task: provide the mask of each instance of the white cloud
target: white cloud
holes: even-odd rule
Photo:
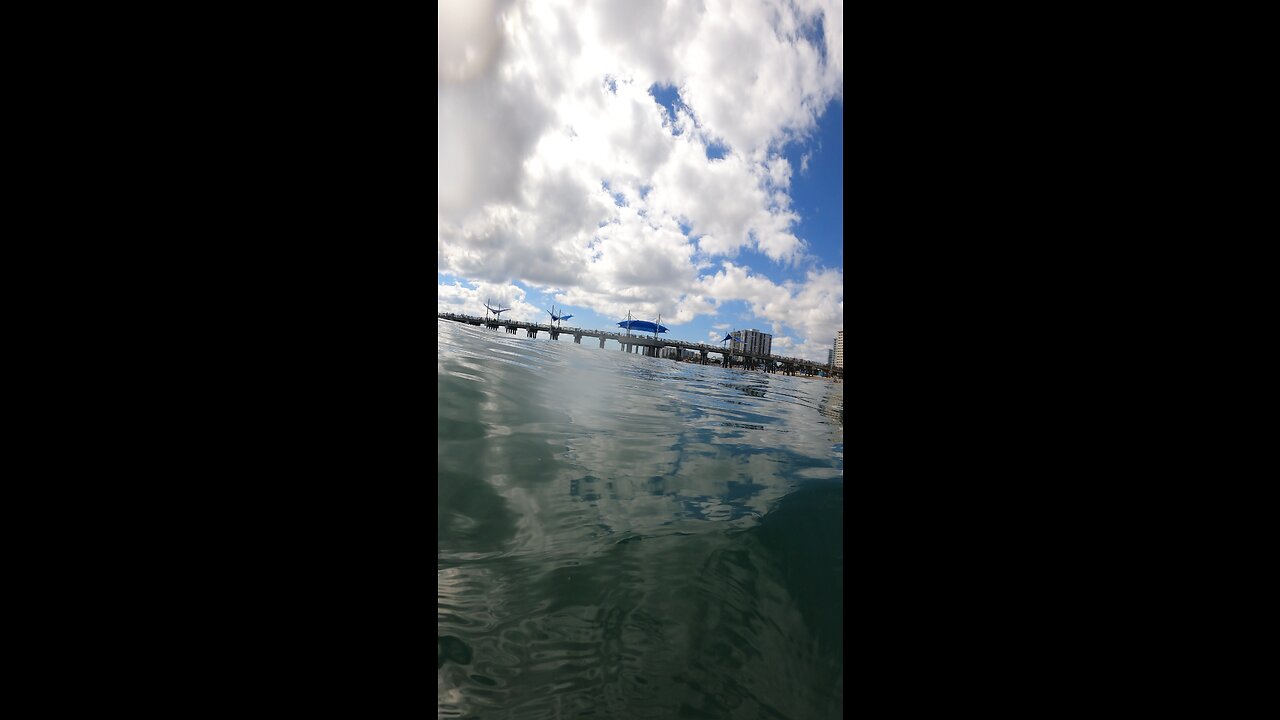
[[[493,63],[501,37],[493,0],[442,0],[439,4],[437,45],[438,51],[438,78],[440,83],[456,83],[468,81],[484,73]]]
[[[486,313],[484,303],[490,303],[493,308],[511,308],[501,317],[526,321],[535,321],[541,318],[543,311],[525,301],[526,291],[513,284],[502,285],[487,283],[470,283],[476,287],[467,288],[459,282],[451,284],[438,284],[437,311],[464,314],[483,317]]]
[[[808,272],[804,283],[775,284],[767,278],[726,261],[722,270],[714,275],[699,278],[699,290],[723,302],[738,300],[746,302],[754,316],[773,322],[776,329],[782,326],[796,329],[805,340],[793,345],[796,356],[825,361],[825,352],[834,337],[835,329],[843,327],[843,273],[838,270],[817,270]]]
[[[438,271],[480,283],[480,290],[459,285],[440,286],[441,304],[475,303],[474,292],[505,290],[518,310],[524,294],[512,281],[555,293],[556,301],[615,317],[627,313],[679,323],[716,313],[724,302],[742,298],[761,317],[806,333],[817,332],[820,312],[784,309],[808,301],[807,285],[827,286],[821,269],[793,287],[721,262],[751,247],[786,268],[813,264],[794,229],[799,221],[789,197],[794,168],[778,151],[785,142],[811,131],[823,108],[843,91],[842,6],[838,1],[780,0],[651,3],[613,0],[582,5],[552,0],[447,1],[440,6],[438,108]],[[648,92],[653,84],[677,87],[682,106],[672,118]],[[707,160],[707,146],[714,143],[725,148],[724,158]],[[792,299],[775,306],[768,292]]]
[[[785,188],[789,182],[790,166],[782,157],[771,158],[764,163],[753,163],[735,152],[710,163],[706,158],[704,146],[692,134],[673,139],[673,150],[669,159],[653,176],[654,188],[648,196],[648,206],[653,212],[685,220],[698,240],[698,249],[705,254],[735,257],[741,248],[752,246],[775,260],[794,261],[803,249],[802,244],[789,229],[800,218],[789,209],[789,198],[769,191],[776,187]]]
[[[762,159],[769,146],[814,128],[817,117],[830,99],[842,95],[843,81],[842,47],[837,62],[824,62],[818,48],[805,36],[804,30],[813,28],[820,10],[834,10],[836,3],[825,9],[816,4],[804,9],[784,0],[750,3],[733,0],[708,0],[706,14],[694,37],[676,52],[688,72],[681,87],[688,103],[695,108],[699,119],[747,156]],[[827,31],[828,42],[834,37]]]

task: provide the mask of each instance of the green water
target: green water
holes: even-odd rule
[[[615,342],[533,339],[438,319],[438,717],[479,718],[838,718],[843,710],[843,383],[681,363],[622,353]]]

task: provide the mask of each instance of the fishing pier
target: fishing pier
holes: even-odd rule
[[[695,352],[701,365],[711,364],[710,355],[716,355],[721,358],[714,363],[727,367],[739,366],[749,370],[758,369],[768,372],[779,372],[790,375],[816,375],[821,371],[834,378],[843,378],[843,368],[801,359],[775,355],[763,355],[706,344],[643,335],[622,333],[515,320],[487,318],[451,313],[438,313],[438,318],[496,329],[503,328],[512,335],[524,330],[528,338],[536,338],[539,332],[547,333],[552,340],[559,340],[560,335],[571,335],[575,344],[582,344],[582,337],[597,339],[602,350],[609,339],[618,343],[622,352],[636,353],[657,358],[662,348],[677,348],[680,356],[686,350]]]

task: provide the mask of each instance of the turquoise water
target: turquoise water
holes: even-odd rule
[[[838,718],[843,708],[843,383],[682,363],[622,353],[615,342],[533,339],[438,319],[438,717],[480,718]]]

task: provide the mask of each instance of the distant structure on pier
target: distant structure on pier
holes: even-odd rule
[[[633,319],[628,311],[628,316],[626,320],[617,323],[618,326],[628,330],[629,333],[633,331],[645,333],[650,333],[656,336],[657,333],[665,333],[670,330],[660,324],[661,315],[658,316],[658,321],[654,322]]]
[[[749,330],[736,330],[731,333],[733,337],[730,350],[734,352],[742,352],[760,355],[771,355],[772,334],[762,332],[754,329]]]
[[[491,307],[491,301],[487,299],[484,305],[487,312],[491,312],[500,319],[501,317],[501,313],[509,311],[512,308],[503,308],[499,307],[497,308]],[[488,317],[486,313],[486,318]]]
[[[557,323],[575,317],[571,314],[565,314],[562,308],[558,312],[553,304],[551,309],[547,311],[550,316],[553,323]]]

